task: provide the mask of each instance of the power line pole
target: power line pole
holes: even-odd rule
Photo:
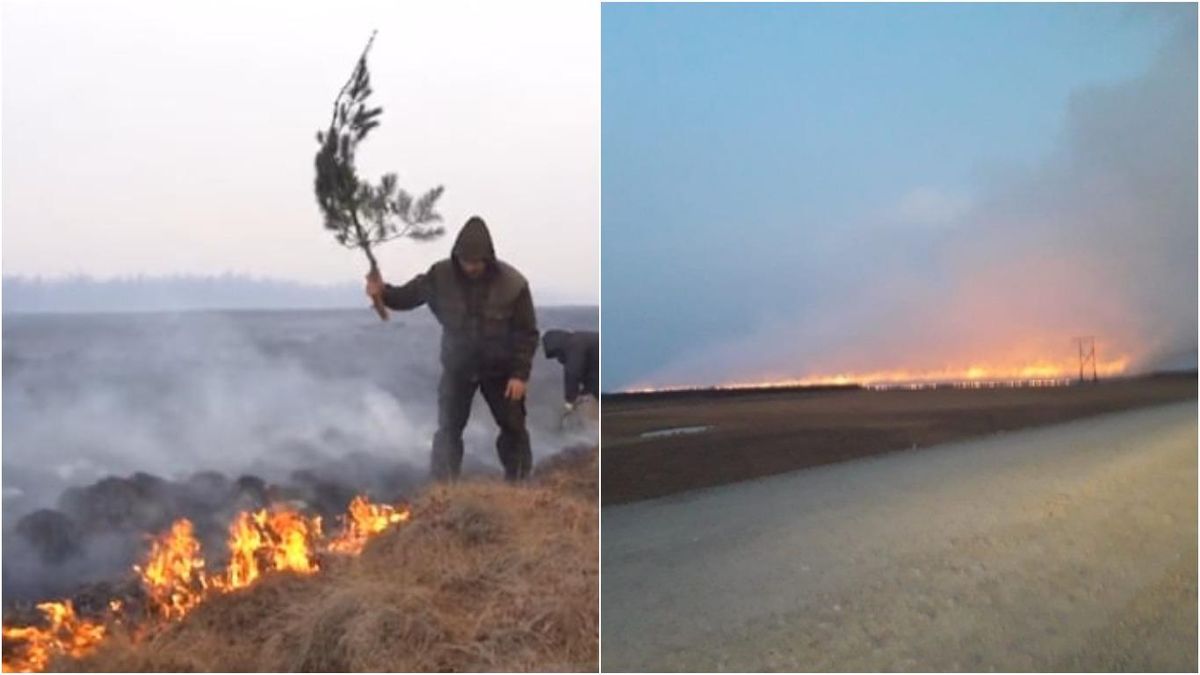
[[[1095,340],[1094,336],[1075,337],[1074,340],[1078,345],[1079,359],[1079,382],[1083,384],[1085,375],[1085,368],[1090,362],[1092,373],[1092,382],[1098,382],[1095,348]]]

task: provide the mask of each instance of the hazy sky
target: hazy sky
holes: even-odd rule
[[[315,132],[328,123],[332,100],[346,79],[372,28],[380,31],[368,61],[383,121],[360,150],[360,169],[370,178],[394,170],[410,193],[445,184],[441,209],[451,236],[424,245],[400,240],[383,246],[379,258],[388,280],[405,278],[447,254],[454,232],[472,213],[482,215],[492,228],[499,255],[527,273],[539,302],[594,302],[598,301],[599,103],[599,7],[596,3],[442,2],[213,2],[6,0],[3,4],[3,273],[38,275],[218,274],[229,272],[321,283],[360,279],[366,268],[361,253],[341,249],[323,228],[312,190]]]
[[[1072,356],[1071,336],[1098,334],[1102,356],[1127,355],[1132,369],[1179,350],[1196,349],[1196,17],[1194,5],[854,5],[605,5],[602,11],[603,260],[604,386],[610,390],[639,385],[702,384],[900,368],[934,369]]]

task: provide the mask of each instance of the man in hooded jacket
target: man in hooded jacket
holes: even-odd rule
[[[516,269],[496,258],[491,236],[484,221],[477,216],[470,218],[459,232],[450,257],[440,261],[402,286],[389,285],[376,275],[367,275],[367,295],[380,298],[386,307],[403,312],[427,304],[443,328],[440,355],[443,368],[438,391],[438,429],[433,440],[431,470],[436,479],[456,478],[460,473],[463,455],[463,434],[476,390],[480,390],[500,430],[495,446],[508,480],[527,478],[532,462],[524,398],[538,337],[536,318],[527,280]]]
[[[572,411],[580,394],[589,394],[594,398],[599,398],[599,334],[593,331],[547,330],[541,339],[546,357],[560,362],[563,366],[564,403],[567,414]]]

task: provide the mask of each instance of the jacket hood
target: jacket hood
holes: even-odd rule
[[[477,215],[469,219],[460,231],[452,248],[452,256],[459,259],[483,258],[489,262],[494,262],[496,258],[492,238],[484,220]]]
[[[548,330],[543,335],[543,348],[547,358],[557,358],[565,353],[570,334],[569,332],[561,330]]]

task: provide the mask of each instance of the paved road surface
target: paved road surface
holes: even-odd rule
[[[1197,403],[1191,401],[960,443],[869,458],[602,510],[602,662],[605,670],[1192,670],[1197,668]]]

